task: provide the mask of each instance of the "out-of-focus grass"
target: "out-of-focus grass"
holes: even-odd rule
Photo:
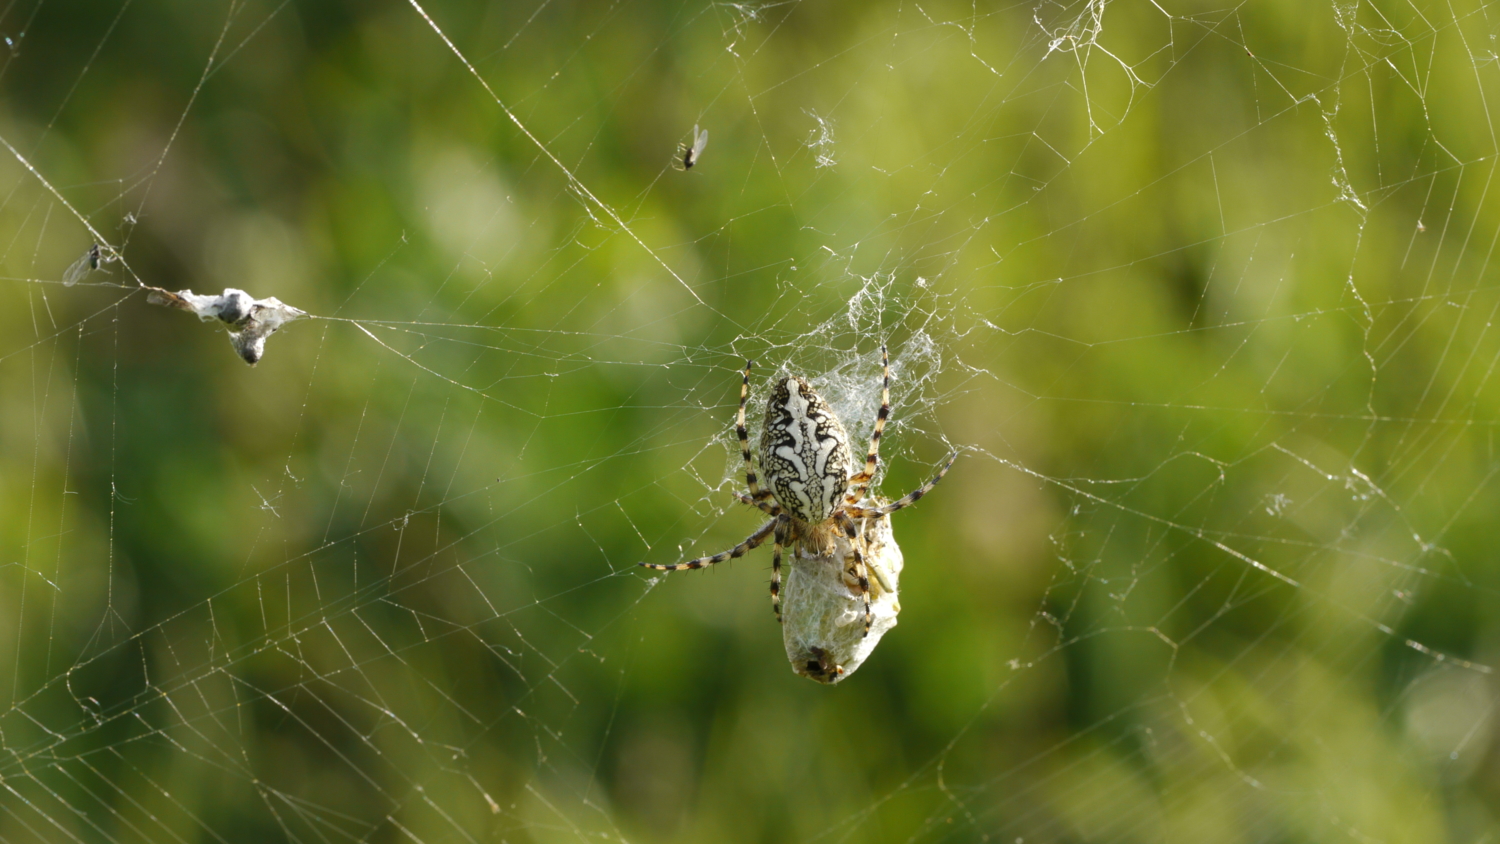
[[[52,282],[92,241],[82,224],[21,165],[1,164],[0,398],[0,829],[5,840],[816,840],[1481,840],[1495,832],[1494,629],[1495,220],[1492,37],[1482,8],[1258,2],[1232,11],[1114,3],[1093,31],[1088,8],[833,3],[759,6],[433,3],[427,10],[506,104],[502,109],[409,5],[41,4],[5,69],[0,133],[124,255],[142,283],[277,296],[320,317],[278,333],[257,369],[243,367],[217,329],[146,304],[121,266],[70,289]],[[906,559],[902,623],[860,673],[832,690],[795,678],[784,664],[764,585],[769,554],[653,584],[633,566],[728,548],[760,523],[732,502],[738,456],[729,434],[743,357],[758,357],[757,386],[786,366],[842,389],[872,378],[879,342],[890,342],[898,374],[883,492],[913,489],[953,445],[966,451],[938,491],[895,521]],[[695,122],[713,132],[700,166],[681,174],[669,162]],[[833,128],[831,168],[809,146],[822,118]],[[517,130],[507,107],[567,170]]]

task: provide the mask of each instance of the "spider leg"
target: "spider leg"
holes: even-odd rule
[[[736,425],[736,432],[745,466],[746,478],[751,498],[757,503],[771,497],[770,491],[764,491],[759,488],[757,474],[752,461],[749,441],[745,418],[745,410],[748,398],[750,374],[754,361],[747,359],[743,375],[740,399]],[[770,513],[761,503],[755,505]]]
[[[642,562],[640,566],[657,570],[670,571],[701,568],[719,563],[729,559],[739,557],[762,544],[772,533],[780,522],[779,517],[768,522],[751,535],[746,540],[727,551],[707,557],[703,557],[676,564],[667,565]]]
[[[835,518],[847,537],[855,560],[853,571],[857,579],[864,605],[864,635],[867,636],[871,628],[873,619],[870,596],[869,571],[860,548],[860,531],[848,514],[841,510],[836,513]]]
[[[861,508],[849,505],[845,508],[849,514],[857,518],[878,518],[909,506],[930,492],[945,475],[955,462],[959,452],[955,451],[949,457],[944,465],[933,478],[914,491],[896,501],[886,505],[874,508]]]
[[[737,497],[739,501],[750,506],[758,508],[773,517],[781,514],[782,510],[780,505],[769,499],[769,496],[758,501],[750,495],[738,494]]]
[[[886,347],[882,344],[882,359],[883,373],[882,400],[868,450],[864,469],[849,479],[845,500],[851,504],[857,502],[868,487],[872,480],[878,464],[878,451],[884,428],[891,411],[889,396],[890,374]]]
[[[772,578],[770,584],[770,591],[772,599],[774,612],[778,623],[782,623],[782,617],[780,605],[780,572],[782,555],[784,546],[790,544],[790,518],[785,515],[780,515],[772,522],[775,526],[774,533],[772,559]]]

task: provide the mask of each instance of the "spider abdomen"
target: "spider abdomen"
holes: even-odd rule
[[[814,525],[830,520],[840,504],[847,487],[852,459],[845,430],[833,411],[802,377],[789,376],[775,383],[768,403],[760,447],[760,460],[763,477],[778,503],[796,519]]]

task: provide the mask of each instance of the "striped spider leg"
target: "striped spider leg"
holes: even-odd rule
[[[884,428],[891,412],[889,390],[891,377],[886,347],[883,343],[881,348],[883,376],[880,406],[871,438],[863,470],[849,479],[845,499],[846,504],[852,505],[857,503],[866,491],[871,483],[878,464],[878,452]]]
[[[773,500],[771,492],[761,490],[751,458],[745,418],[745,409],[749,392],[749,376],[754,362],[747,360],[743,375],[736,429],[745,463],[746,480],[750,495],[740,494],[741,500],[762,510],[773,517],[748,538],[728,551],[679,563],[667,565],[641,562],[640,566],[661,571],[671,571],[702,568],[741,556],[759,546],[768,538],[773,538],[773,567],[779,575],[779,566],[783,545],[788,544],[785,523],[790,521]],[[772,587],[773,607],[778,606],[779,576],[773,576]]]
[[[844,509],[847,514],[855,518],[876,518],[887,515],[910,506],[930,492],[943,478],[957,459],[959,452],[953,451],[936,475],[912,492],[889,504],[873,508],[863,508],[852,504],[846,505]]]

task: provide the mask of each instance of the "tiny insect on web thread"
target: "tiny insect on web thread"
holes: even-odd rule
[[[64,285],[70,287],[75,285],[92,272],[98,270],[105,264],[112,262],[117,259],[117,255],[112,247],[102,246],[95,242],[85,253],[65,270],[62,281]]]
[[[693,130],[693,144],[685,149],[682,156],[683,169],[691,169],[697,163],[708,141],[708,130],[700,130],[696,123]]]

